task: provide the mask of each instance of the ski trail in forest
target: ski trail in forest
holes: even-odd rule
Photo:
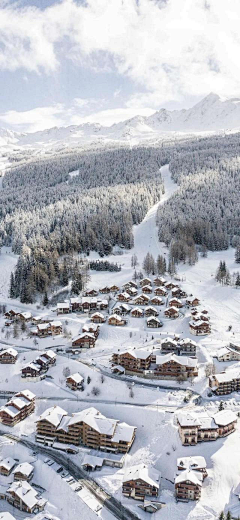
[[[136,253],[140,266],[144,258],[149,251],[155,259],[158,254],[166,255],[167,249],[165,245],[159,242],[158,235],[158,229],[156,225],[156,219],[158,207],[164,204],[180,187],[172,180],[169,165],[164,165],[160,170],[164,184],[165,192],[161,199],[161,201],[155,204],[148,212],[142,222],[138,225],[133,227],[134,242],[134,246],[131,250],[131,255]]]

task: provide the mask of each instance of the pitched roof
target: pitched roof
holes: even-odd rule
[[[237,416],[233,411],[229,410],[221,410],[214,415],[214,419],[217,425],[220,426],[225,426],[237,420]]]
[[[9,457],[6,458],[0,461],[0,467],[4,467],[7,471],[9,471],[14,467],[16,463],[13,458]]]
[[[183,470],[175,479],[175,484],[181,483],[186,481],[190,481],[192,483],[197,485],[202,486],[203,476],[201,472],[197,472],[190,470]]]
[[[173,361],[181,365],[191,367],[196,367],[197,365],[197,359],[191,358],[187,356],[178,356],[175,354],[170,352],[169,354],[156,356],[156,363],[157,365],[161,365],[165,363]]]
[[[34,469],[34,468],[30,463],[26,462],[25,462],[17,465],[13,472],[14,474],[19,472],[27,477],[29,477],[33,471]]]
[[[123,482],[127,482],[131,480],[135,481],[136,480],[142,480],[151,486],[153,486],[159,488],[160,484],[161,474],[156,470],[150,466],[146,466],[146,465],[142,463],[128,468],[126,468],[124,475]]]
[[[74,373],[76,374],[73,374],[67,377],[67,379],[71,379],[77,383],[80,383],[84,381],[84,378],[78,373]]]
[[[177,464],[178,468],[180,466],[184,469],[192,470],[205,469],[206,467],[206,461],[204,457],[202,456],[190,456],[188,457],[182,457],[177,459]]]
[[[65,410],[58,406],[53,406],[53,407],[46,409],[40,416],[38,420],[41,421],[45,420],[53,425],[53,426],[58,427],[63,417],[67,415],[67,413]]]

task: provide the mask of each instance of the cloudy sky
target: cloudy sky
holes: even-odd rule
[[[0,126],[20,131],[33,131],[51,127],[93,121],[108,125],[138,114],[148,115],[162,107],[173,109],[191,106],[211,91],[223,96],[240,96],[240,34],[239,30],[240,0],[137,0],[0,0],[0,68],[1,84],[0,107]]]

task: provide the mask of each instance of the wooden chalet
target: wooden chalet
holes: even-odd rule
[[[1,490],[0,494],[0,498],[4,499],[10,504],[17,508],[21,511],[31,514],[43,511],[47,501],[40,496],[39,492],[34,489],[28,482],[23,480],[24,481],[13,481],[9,488],[5,490]]]
[[[178,341],[176,341],[176,339],[169,337],[167,337],[162,340],[161,341],[161,351],[163,354],[172,353],[178,354]]]
[[[83,388],[84,378],[78,373],[74,373],[76,374],[69,375],[66,379],[66,384],[71,390],[75,391],[79,390],[83,390]]]
[[[173,306],[172,307],[168,307],[164,312],[165,317],[172,319],[175,319],[179,317],[179,312],[177,308]]]
[[[173,288],[171,292],[172,292],[172,297],[181,298],[186,298],[187,296],[186,292],[184,291],[179,287],[174,287],[176,288]]]
[[[147,321],[147,327],[150,328],[159,328],[163,326],[163,324],[159,319],[154,316],[149,316],[146,321]]]
[[[84,348],[91,348],[95,347],[95,344],[96,340],[94,334],[86,332],[83,333],[75,337],[72,341],[72,345],[73,347]]]
[[[5,405],[0,408],[0,421],[4,424],[11,427],[23,420],[33,412],[35,408],[35,395],[28,390],[23,390],[14,395]]]
[[[149,303],[153,304],[151,305],[155,305],[159,306],[164,304],[164,303],[163,299],[159,296],[155,296],[153,297],[152,297]]]
[[[18,317],[21,321],[28,322],[32,320],[32,316],[31,312],[25,312],[21,313],[18,313]]]
[[[175,283],[171,281],[169,283],[168,281],[165,285],[165,286],[168,291],[173,289],[175,288],[179,288],[178,284]]]
[[[154,294],[157,296],[167,296],[167,294],[168,294],[166,289],[164,288],[166,287],[161,286],[160,287],[156,287],[155,291],[154,289]]]
[[[156,366],[155,373],[159,378],[170,379],[177,379],[186,380],[190,378],[196,377],[198,375],[197,360],[189,357],[182,356],[178,356],[172,353],[164,355],[156,355]]]
[[[0,351],[0,364],[12,364],[16,363],[18,354],[17,350],[11,347],[7,348],[7,349]]]
[[[132,498],[136,500],[144,501],[146,497],[157,497],[159,492],[161,475],[153,468],[144,464],[138,464],[138,465],[127,468],[124,475],[122,486],[122,492],[124,496]]]
[[[112,285],[111,287],[110,285],[110,292],[111,292],[115,293],[119,291],[120,288],[116,285]]]
[[[57,357],[56,353],[52,350],[48,349],[50,350],[45,351],[42,353],[42,357],[46,358],[48,362],[49,365],[52,366],[56,365],[56,361]]]
[[[100,293],[104,294],[108,294],[112,291],[110,291],[110,287],[106,286],[101,288],[100,289]]]
[[[216,356],[219,362],[233,361],[232,360],[240,361],[240,352],[230,347],[222,347],[217,351],[217,355]]]
[[[82,297],[82,302],[81,304],[83,312],[86,312],[93,311],[97,310],[97,305],[98,301],[96,297]]]
[[[183,304],[181,300],[175,297],[174,297],[170,299],[168,303],[169,307],[183,308]]]
[[[137,296],[131,301],[136,305],[148,305],[150,300],[150,297],[148,295],[144,294],[141,294]]]
[[[24,378],[29,377],[33,378],[40,377],[43,373],[47,371],[47,362],[43,363],[40,365],[38,362],[34,361],[32,362],[30,362],[21,369],[21,377]]]
[[[70,298],[70,303],[72,312],[77,312],[82,310],[82,302],[81,298],[77,297],[73,298]]]
[[[100,329],[98,325],[97,324],[89,323],[91,324],[87,324],[83,325],[82,329],[82,333],[89,333],[94,334],[95,339],[97,339],[98,338]]]
[[[208,321],[205,321],[200,320],[196,321],[190,321],[189,324],[190,333],[196,336],[203,335],[207,335],[211,333],[211,327]]]
[[[12,321],[16,319],[18,316],[18,311],[13,309],[11,309],[5,313],[4,316],[7,319]]]
[[[13,472],[15,481],[28,481],[28,482],[32,479],[34,471],[34,467],[29,463],[28,462],[24,462],[17,465]]]
[[[0,475],[7,476],[9,476],[11,473],[16,464],[16,462],[11,457],[7,457],[7,458],[1,460],[0,463]]]
[[[140,287],[142,287],[146,285],[152,286],[150,285],[152,285],[152,282],[150,278],[143,278],[140,282]]]
[[[123,289],[125,290],[130,287],[137,289],[138,286],[136,282],[132,281],[130,281],[128,282],[123,285]]]
[[[140,318],[144,317],[144,310],[138,307],[134,307],[131,311],[131,316],[133,317]]]
[[[98,296],[98,291],[95,289],[90,289],[86,291],[85,292],[85,296],[90,297],[94,297]]]
[[[100,323],[105,323],[106,319],[106,318],[103,314],[99,312],[95,312],[95,313],[91,315],[91,320],[93,323],[102,324]]]
[[[134,349],[121,352],[117,351],[118,352],[113,353],[112,360],[112,364],[119,365],[124,368],[126,373],[142,373],[145,371],[150,369],[151,359],[151,352],[145,350],[137,349]]]
[[[127,303],[122,303],[124,302],[120,303],[116,306],[115,306],[113,310],[114,314],[120,315],[120,316],[128,314],[130,312],[131,308]]]
[[[144,285],[143,287],[142,285],[142,293],[147,294],[151,294],[152,292],[152,286],[148,285]]]
[[[148,317],[152,316],[157,317],[159,314],[158,310],[155,307],[151,306],[147,306],[145,310],[145,316]]]
[[[131,296],[126,292],[122,293],[121,293],[117,295],[117,300],[121,302],[126,302],[126,303],[130,301],[131,300]]]
[[[131,287],[131,286],[127,288],[126,288],[125,292],[129,294],[131,297],[135,297],[138,293],[138,291],[135,287]]]
[[[62,323],[59,321],[52,321],[50,324],[50,329],[51,333],[53,336],[62,334]]]
[[[97,300],[97,309],[99,310],[103,310],[108,309],[109,302],[106,300]]]
[[[179,501],[187,502],[190,500],[199,500],[201,496],[201,492],[203,481],[203,476],[201,472],[197,472],[190,470],[186,470],[178,474],[175,479],[175,492],[176,500]]]
[[[200,305],[200,300],[198,298],[194,297],[189,297],[186,299],[186,303],[188,307],[195,307],[199,305]]]
[[[156,277],[153,282],[154,282],[154,285],[157,286],[164,286],[167,282],[165,281],[167,280],[162,277]]]
[[[67,302],[63,302],[57,303],[57,314],[67,314],[71,313],[72,310],[71,305],[69,301],[65,301]]]
[[[240,388],[240,373],[239,369],[232,369],[222,373],[211,375],[209,378],[209,386],[216,395],[227,395],[233,392],[239,392]]]
[[[43,337],[47,337],[47,336],[51,335],[51,327],[50,323],[39,323],[37,326],[36,331],[32,329],[32,333],[35,335],[36,335],[41,338]]]
[[[108,319],[108,324],[111,325],[118,326],[122,326],[126,325],[126,320],[116,314],[112,314]]]

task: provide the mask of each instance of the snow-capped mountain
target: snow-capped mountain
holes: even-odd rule
[[[65,127],[56,127],[32,133],[20,133],[5,129],[0,129],[0,148],[5,157],[11,150],[11,154],[20,154],[20,160],[23,155],[42,154],[77,146],[89,143],[102,143],[114,141],[131,141],[136,142],[147,139],[163,138],[174,133],[215,132],[223,130],[240,130],[240,99],[228,99],[224,100],[214,93],[211,93],[191,108],[171,111],[163,108],[148,117],[136,116],[128,120],[107,127],[92,123],[87,123]],[[0,160],[4,165],[9,163]]]

